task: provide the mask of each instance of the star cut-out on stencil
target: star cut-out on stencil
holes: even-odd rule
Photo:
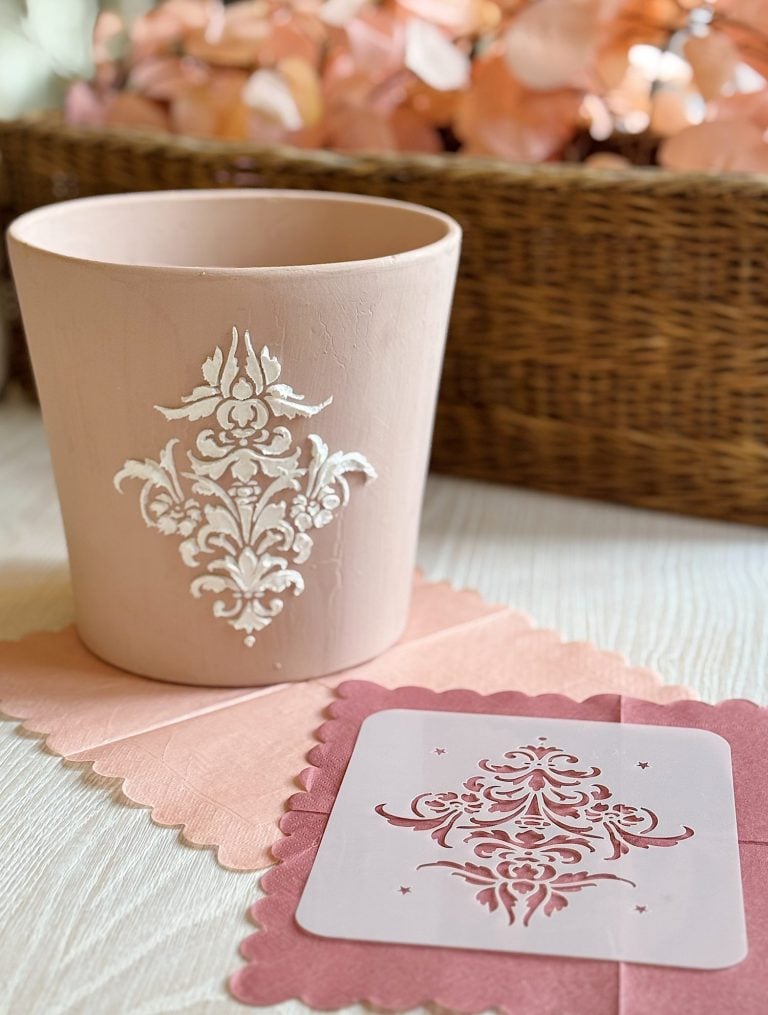
[[[648,762],[647,761],[637,762],[637,767],[644,770],[649,768],[650,766]]]
[[[647,912],[647,908],[649,908],[645,905],[636,905],[635,907],[635,911],[640,914],[643,914]]]
[[[399,891],[400,895],[405,895],[410,894],[412,890],[410,886],[400,886]]]
[[[445,748],[440,747],[436,747],[433,752],[434,754],[439,756],[443,755],[447,753]]]

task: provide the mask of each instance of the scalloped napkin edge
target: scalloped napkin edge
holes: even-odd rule
[[[244,940],[241,950],[249,964],[234,973],[229,984],[235,997],[245,1003],[268,1006],[294,997],[317,1009],[337,1009],[353,1003],[367,1003],[396,1011],[431,1003],[462,1012],[479,1012],[490,1008],[512,1015],[563,1015],[647,1015],[671,1015],[685,1009],[701,1015],[720,1015],[724,1011],[762,1012],[768,981],[768,812],[766,805],[766,774],[755,760],[768,764],[768,710],[748,701],[734,700],[715,705],[689,701],[661,704],[615,695],[594,695],[580,703],[560,694],[530,696],[515,691],[483,696],[474,691],[453,690],[440,693],[421,687],[389,689],[362,681],[343,682],[308,759],[312,765],[302,773],[305,790],[292,796],[280,825],[283,837],[272,850],[279,863],[260,880],[264,896],[252,906],[251,916],[261,929]],[[691,727],[712,730],[731,744],[750,954],[739,966],[707,972],[612,962],[339,940],[318,937],[301,930],[293,917],[362,721],[370,714],[390,707],[542,716]]]

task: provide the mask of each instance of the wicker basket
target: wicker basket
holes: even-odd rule
[[[0,148],[14,212],[78,195],[165,188],[252,186],[322,189],[395,197],[434,206],[457,217],[466,233],[435,433],[433,467],[439,471],[656,508],[768,524],[768,186],[766,178],[675,174],[643,169],[609,174],[573,166],[520,167],[453,156],[346,156],[115,131],[96,132],[68,127],[51,116],[0,125]]]

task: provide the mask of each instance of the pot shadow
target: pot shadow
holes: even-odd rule
[[[0,639],[5,640],[17,639],[35,631],[60,629],[71,623],[75,615],[68,569],[65,562],[58,562],[48,565],[36,562],[12,562],[0,568]]]

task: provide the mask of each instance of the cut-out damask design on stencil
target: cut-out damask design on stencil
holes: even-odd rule
[[[611,789],[597,781],[602,771],[596,767],[578,767],[581,759],[555,746],[524,745],[505,754],[502,762],[494,765],[489,759],[478,761],[479,772],[464,781],[458,790],[419,794],[411,801],[409,815],[392,814],[383,803],[374,810],[392,825],[428,833],[441,849],[455,849],[462,855],[456,860],[445,859],[421,864],[418,869],[440,868],[476,887],[475,900],[492,911],[505,911],[510,925],[516,921],[518,908],[524,904],[524,927],[538,910],[548,917],[568,906],[568,896],[607,881],[621,882],[636,887],[634,882],[607,871],[572,870],[575,865],[596,859],[606,863],[618,860],[635,848],[672,847],[695,834],[689,826],[675,836],[657,836],[659,817],[650,809],[615,801]]]
[[[188,587],[196,598],[207,592],[216,595],[211,612],[244,634],[245,646],[254,646],[258,632],[268,626],[284,607],[283,593],[302,594],[305,584],[299,567],[308,560],[313,548],[313,532],[330,524],[350,498],[347,474],[359,473],[366,479],[376,479],[376,471],[361,452],[331,452],[320,436],[310,433],[305,443],[295,447],[290,429],[273,420],[314,417],[332,403],[331,397],[313,406],[281,379],[282,365],[265,344],[257,356],[248,331],[243,336],[244,360],[237,328],[233,328],[229,352],[218,347],[202,366],[203,383],[181,399],[181,406],[170,408],[155,406],[168,420],[212,420],[197,436],[183,466],[177,463],[179,438],[170,438],[157,459],[127,460],[113,479],[119,492],[125,479],[143,480],[139,501],[142,518],[148,527],[180,539],[179,551],[184,564],[200,571]]]

